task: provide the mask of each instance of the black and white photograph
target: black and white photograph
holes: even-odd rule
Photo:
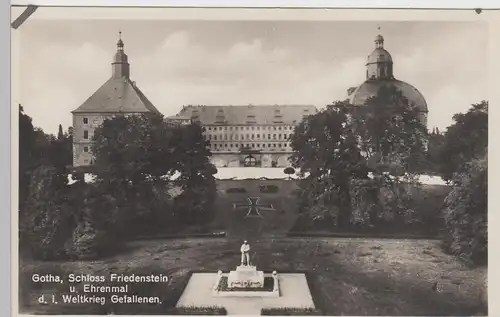
[[[156,9],[154,18],[139,18],[142,8],[95,9],[42,7],[12,30],[16,93],[12,94],[13,112],[18,113],[18,188],[15,210],[18,259],[16,292],[19,315],[214,315],[488,316],[488,203],[488,110],[491,54],[489,48],[491,24],[471,10],[469,19],[433,18],[421,9],[419,14],[372,9],[361,17],[351,10],[324,10],[316,20],[312,9],[304,15],[280,9]],[[85,19],[73,17],[80,10],[87,10]]]

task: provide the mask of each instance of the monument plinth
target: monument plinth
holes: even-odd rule
[[[266,272],[257,270],[257,266],[250,261],[250,245],[245,241],[241,248],[241,265],[237,266],[235,270],[225,273],[221,270],[216,273],[193,273],[183,293],[177,303],[175,307],[189,307],[193,306],[204,307],[216,306],[225,307],[229,315],[238,314],[259,315],[262,308],[315,308],[305,274],[301,273],[296,274],[292,273],[280,274],[276,271]],[[285,292],[280,291],[286,288]]]
[[[257,271],[256,266],[239,265],[241,266],[237,266],[235,271],[230,271],[228,278],[228,287],[231,288],[243,287],[246,288],[260,288],[264,287],[264,271]]]

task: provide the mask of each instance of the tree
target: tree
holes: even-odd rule
[[[363,107],[353,107],[351,119],[351,124],[363,155],[369,161],[372,172],[377,173],[387,172],[393,176],[398,177],[406,173],[414,173],[418,171],[424,157],[425,148],[428,138],[426,128],[420,121],[418,115],[418,109],[411,104],[401,91],[392,86],[387,87],[383,86],[379,90],[376,95],[368,99]]]
[[[345,102],[338,102],[329,106],[324,110],[303,120],[296,129],[291,144],[295,152],[292,156],[293,166],[300,169],[300,175],[308,174],[301,183],[300,200],[301,207],[308,210],[314,216],[328,214],[335,216],[340,227],[345,227],[351,224],[353,209],[363,205],[369,209],[369,220],[372,225],[376,225],[381,214],[387,207],[399,213],[405,212],[411,200],[406,186],[402,186],[403,182],[418,185],[416,174],[425,157],[425,145],[427,141],[427,130],[418,119],[418,111],[396,87],[382,87],[375,96],[367,100],[364,106],[356,107]]]
[[[429,141],[427,155],[429,163],[429,174],[440,174],[441,162],[441,155],[442,149],[444,145],[444,138],[445,138],[444,134],[440,133],[439,129],[435,128],[429,136]]]
[[[209,158],[212,154],[209,150],[209,143],[205,139],[203,135],[203,129],[199,124],[195,123],[187,126],[180,126],[177,141],[176,154],[179,158],[178,163],[175,168],[180,174],[175,182],[176,186],[180,186],[183,191],[181,195],[176,198],[177,206],[183,206],[179,208],[182,212],[182,220],[189,223],[203,223],[212,220],[214,213],[214,206],[216,195],[216,188],[214,175],[217,171],[214,165],[210,163]]]
[[[485,264],[487,261],[487,204],[488,187],[487,178],[488,171],[487,164],[487,157],[483,155],[483,158],[473,161],[465,165],[461,172],[454,173],[453,181],[454,185],[452,190],[446,198],[444,212],[446,227],[446,234],[445,245],[451,253],[455,254],[462,258],[473,262],[477,264]]]
[[[34,129],[31,118],[24,113],[23,107],[19,104],[19,197],[20,209],[23,209],[21,205],[25,202],[29,194],[29,184],[30,172],[32,169],[34,164],[35,144],[36,138]]]
[[[350,216],[350,204],[349,183],[351,177],[366,176],[362,168],[362,158],[350,126],[348,124],[348,117],[350,109],[350,105],[344,102],[338,102],[328,106],[324,110],[306,118],[297,126],[291,140],[291,145],[294,150],[291,160],[293,167],[298,168],[302,176],[308,174],[301,183],[301,194],[300,198],[302,206],[309,208],[314,217],[333,217],[337,219],[337,224],[341,227],[349,226]]]
[[[463,171],[464,163],[483,157],[487,152],[488,142],[488,101],[483,101],[477,104],[473,104],[466,114],[458,113],[453,116],[454,124],[447,128],[444,136],[444,140],[440,157],[440,164],[442,176],[446,180],[453,180],[453,173],[459,173]]]
[[[183,207],[177,209],[183,213],[183,218],[197,220],[206,218],[202,211],[213,205],[215,194],[215,182],[213,175],[216,171],[214,166],[210,164],[208,158],[210,154],[201,126],[195,125],[173,127],[168,125],[161,115],[151,114],[129,116],[121,116],[104,121],[101,127],[96,130],[92,151],[95,157],[94,169],[97,175],[96,182],[103,192],[109,192],[116,200],[121,213],[116,217],[125,223],[130,223],[142,216],[146,217],[156,209],[165,207],[161,189],[173,185],[181,188],[182,194],[177,199]],[[176,172],[180,175],[172,184],[170,180]]]
[[[353,107],[350,123],[357,139],[357,143],[373,177],[356,183],[357,193],[362,193],[371,206],[369,214],[370,223],[373,227],[377,224],[382,212],[388,209],[393,210],[396,216],[401,216],[409,209],[411,202],[411,196],[407,189],[418,187],[417,174],[426,166],[425,145],[428,141],[428,136],[426,128],[419,119],[418,109],[394,86],[384,87],[380,88],[376,95],[368,99],[362,107]],[[412,187],[402,186],[402,182],[410,183]]]
[[[292,167],[287,167],[284,169],[284,173],[288,175],[289,175],[289,179],[291,179],[291,174],[292,176],[295,172],[295,169]]]
[[[161,115],[151,114],[141,114],[143,115],[120,116],[105,120],[101,126],[95,130],[92,152],[95,158],[94,167],[96,175],[96,184],[101,192],[109,193],[116,201],[120,212],[116,217],[117,222],[124,226],[138,216],[151,212],[151,203],[155,200],[153,187],[167,184],[168,179],[175,171],[175,166],[179,157],[176,152],[175,131],[167,126]]]

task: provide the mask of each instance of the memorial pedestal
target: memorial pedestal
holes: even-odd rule
[[[228,276],[228,288],[236,288],[240,287],[245,288],[262,288],[264,285],[264,271],[257,271],[256,266],[243,266],[239,265],[235,271],[231,271]]]

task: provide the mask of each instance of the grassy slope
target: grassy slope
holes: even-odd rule
[[[255,260],[258,267],[267,271],[275,269],[280,272],[297,271],[307,271],[310,284],[317,305],[326,315],[468,315],[477,313],[478,300],[485,275],[485,269],[468,269],[456,261],[453,257],[443,254],[437,241],[339,239],[300,239],[286,238],[280,239],[263,238],[252,244],[259,257]],[[183,240],[143,241],[130,244],[130,252],[113,258],[91,262],[53,263],[21,262],[20,294],[23,313],[95,313],[126,313],[159,314],[167,312],[175,303],[185,284],[190,270],[207,270],[215,272],[219,269],[226,271],[237,266],[239,241],[228,241],[224,239],[209,240]],[[35,304],[35,299],[41,294],[57,294],[65,291],[68,285],[58,284],[29,285],[31,273],[50,273],[66,272],[102,274],[127,272],[132,273],[168,273],[171,278],[168,286],[160,284],[135,285],[132,290],[142,295],[159,295],[163,300],[163,306],[140,305],[105,307],[88,305],[68,307],[60,304],[56,306]],[[438,291],[432,291],[432,284],[438,281]]]

